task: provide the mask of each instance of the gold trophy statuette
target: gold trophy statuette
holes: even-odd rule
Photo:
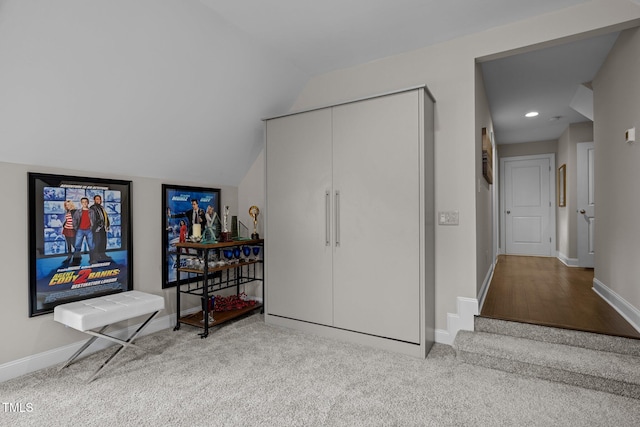
[[[259,239],[259,235],[257,232],[257,218],[260,212],[259,208],[258,207],[254,205],[249,208],[249,215],[253,218],[254,228],[251,238],[255,240]]]

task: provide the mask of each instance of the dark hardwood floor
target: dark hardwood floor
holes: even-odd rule
[[[594,273],[592,269],[568,267],[555,258],[501,255],[498,260],[491,283],[480,316],[562,328],[640,339],[640,333],[633,327],[592,289]]]

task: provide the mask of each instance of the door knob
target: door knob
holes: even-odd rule
[[[579,211],[580,214],[584,214],[587,212],[583,209]]]
[[[511,213],[510,210],[507,210],[506,213],[509,214]]]

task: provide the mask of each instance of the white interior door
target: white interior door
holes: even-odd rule
[[[504,198],[505,248],[507,254],[548,256],[552,256],[554,252],[553,247],[552,226],[551,215],[552,211],[551,168],[551,157],[538,157],[534,158],[524,157],[520,159],[516,158],[504,159]]]
[[[579,267],[594,268],[594,237],[595,215],[594,184],[594,142],[577,143],[577,227],[578,249],[578,263]]]

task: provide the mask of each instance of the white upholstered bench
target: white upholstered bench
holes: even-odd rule
[[[125,347],[138,347],[133,344],[134,340],[160,310],[164,309],[164,297],[137,291],[129,291],[60,305],[54,307],[54,320],[58,322],[93,336],[58,369],[61,370],[69,365],[98,338],[104,338],[121,345],[117,349],[87,381],[92,381],[105,366]],[[126,341],[104,334],[105,330],[112,324],[147,314],[151,314],[144,322]]]

